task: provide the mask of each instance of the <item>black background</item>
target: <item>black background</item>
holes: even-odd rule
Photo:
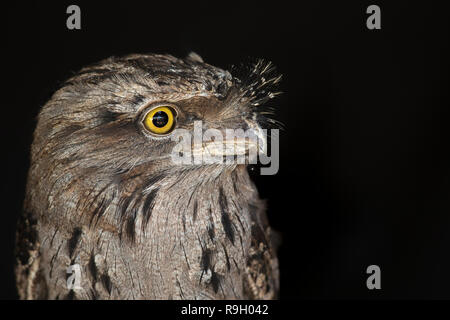
[[[3,61],[3,78],[7,84],[3,93],[1,117],[2,156],[0,244],[0,298],[16,298],[12,267],[15,222],[22,206],[32,133],[37,113],[61,81],[85,65],[113,55],[154,52],[184,56],[193,49],[207,62],[225,68],[254,56],[272,60],[284,77],[281,89],[286,93],[277,100],[279,118],[287,127],[281,134],[280,170],[276,176],[254,176],[261,195],[268,200],[270,223],[283,234],[283,244],[279,253],[281,269],[281,298],[326,299],[359,298],[450,298],[450,227],[449,84],[449,16],[443,5],[437,3],[402,1],[308,1],[292,4],[277,2],[232,3],[228,1],[180,4],[169,2],[157,5],[155,1],[113,3],[55,2],[15,3],[2,8],[2,20],[7,23],[2,43],[7,56]],[[79,4],[82,15],[82,30],[66,29],[66,9],[69,4]],[[366,29],[366,7],[377,3],[381,8],[382,30]],[[365,269],[372,264],[381,266],[381,290],[367,290]]]

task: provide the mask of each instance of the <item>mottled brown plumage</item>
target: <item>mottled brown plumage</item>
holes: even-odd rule
[[[168,138],[153,137],[145,132],[140,121],[142,113],[149,105],[162,102],[176,105],[180,112],[176,127],[192,130],[194,120],[202,120],[206,128],[245,128],[263,123],[257,107],[274,95],[269,88],[279,80],[268,63],[259,62],[251,65],[243,75],[236,77],[223,70],[204,63],[198,55],[191,54],[187,59],[178,59],[168,55],[132,55],[121,58],[111,58],[83,69],[57,91],[40,112],[31,152],[31,162],[23,214],[18,224],[16,277],[20,298],[27,299],[268,299],[275,298],[278,290],[278,267],[276,255],[270,244],[270,229],[266,220],[264,205],[248,175],[245,165],[206,164],[200,165],[174,165],[169,156],[175,143]],[[75,263],[81,266],[81,289],[68,289],[66,269]]]

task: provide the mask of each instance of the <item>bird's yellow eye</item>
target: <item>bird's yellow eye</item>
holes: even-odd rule
[[[171,107],[167,106],[159,106],[149,111],[145,116],[143,122],[145,127],[151,132],[157,134],[166,134],[170,132],[174,127],[175,122],[174,115],[174,111]]]

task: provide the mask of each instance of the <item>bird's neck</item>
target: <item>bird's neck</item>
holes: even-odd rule
[[[241,284],[231,284],[232,279],[236,279],[245,267],[251,240],[252,215],[259,204],[256,190],[243,165],[229,170],[223,170],[215,176],[208,172],[191,172],[187,175],[178,177],[176,181],[166,181],[160,184],[154,200],[152,211],[139,241],[150,255],[148,259],[152,264],[151,273],[162,273],[169,278],[176,277],[175,286],[189,293],[189,288],[195,284],[199,284],[204,287],[203,294],[230,296],[233,289],[237,298],[241,297],[242,291]],[[191,299],[202,298],[193,293]],[[231,291],[226,293],[219,290]]]

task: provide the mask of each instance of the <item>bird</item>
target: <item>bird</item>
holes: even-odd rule
[[[110,57],[83,68],[62,83],[39,112],[33,138],[23,209],[17,224],[15,256],[15,278],[20,299],[113,299],[176,300],[207,299],[277,299],[279,294],[279,271],[277,254],[273,239],[274,232],[268,222],[265,200],[261,199],[248,171],[248,163],[175,163],[170,155],[176,143],[170,136],[178,129],[192,132],[195,121],[201,121],[204,127],[220,130],[242,128],[260,128],[273,121],[262,111],[269,100],[276,96],[281,77],[272,63],[260,59],[225,70],[208,64],[197,54],[192,52],[182,59],[168,54],[134,54]],[[202,143],[200,151],[206,148]]]

